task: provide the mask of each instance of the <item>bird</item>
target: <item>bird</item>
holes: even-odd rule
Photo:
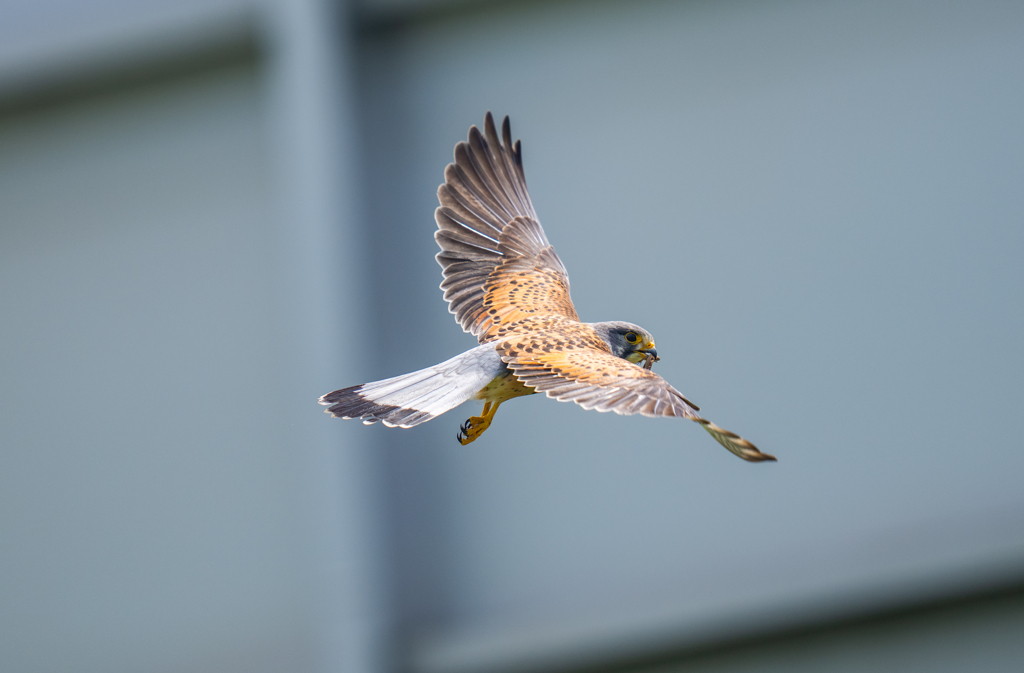
[[[501,403],[534,393],[602,412],[688,419],[697,423],[730,452],[749,462],[775,461],[776,457],[760,451],[753,443],[697,415],[700,409],[651,368],[659,359],[653,335],[637,325],[621,321],[582,323],[572,303],[567,270],[546,237],[527,191],[520,140],[512,142],[509,116],[503,118],[500,139],[491,112],[486,112],[483,131],[471,125],[466,141],[455,144],[454,162],[447,165],[438,193],[435,239],[441,250],[435,257],[442,269],[444,298],[462,329],[476,337],[479,345],[444,362],[408,374],[335,390],[318,399],[331,416],[408,429],[430,420],[471,399],[484,401],[482,413],[462,423],[456,438],[463,446],[475,441],[489,428]]]

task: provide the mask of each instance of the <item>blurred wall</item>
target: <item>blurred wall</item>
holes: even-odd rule
[[[350,442],[342,424],[327,424],[315,402],[350,366],[335,356],[341,329],[360,320],[358,273],[352,246],[340,244],[353,227],[344,163],[347,121],[343,19],[326,3],[47,2],[4,4],[0,22],[0,444],[0,671],[379,671],[384,601],[376,593],[371,473],[362,444]]]

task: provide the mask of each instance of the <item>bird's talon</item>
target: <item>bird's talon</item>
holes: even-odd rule
[[[480,417],[472,417],[466,420],[460,427],[460,432],[457,438],[461,445],[466,445],[476,440],[490,425],[490,418],[486,416]]]

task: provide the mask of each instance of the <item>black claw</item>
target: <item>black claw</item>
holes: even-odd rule
[[[473,427],[472,418],[466,420],[460,427],[460,431],[457,435],[457,440],[462,444],[464,440],[469,440],[469,432]]]

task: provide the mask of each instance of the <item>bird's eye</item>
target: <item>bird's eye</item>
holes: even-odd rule
[[[625,340],[630,344],[635,344],[639,343],[640,339],[636,333],[632,332],[625,333]]]

